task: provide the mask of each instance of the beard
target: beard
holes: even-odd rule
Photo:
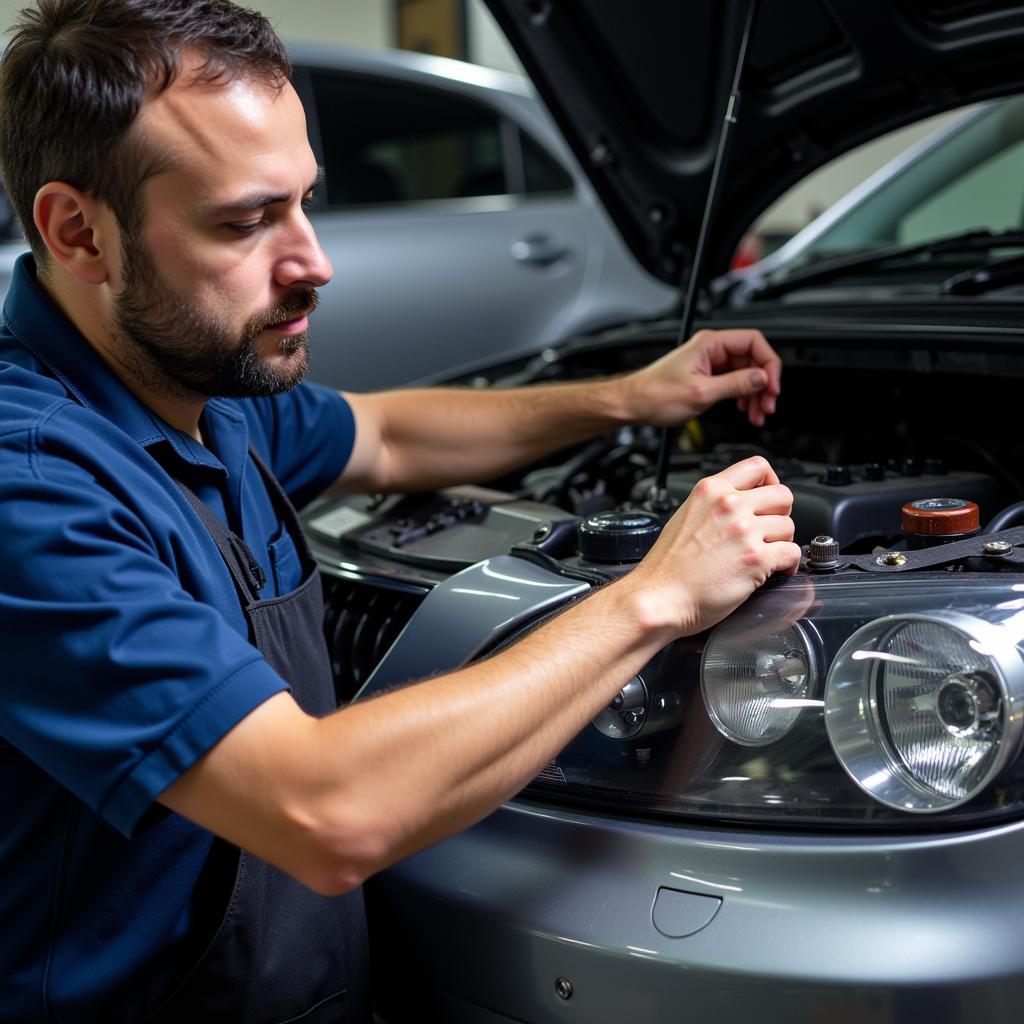
[[[299,289],[288,294],[273,307],[249,319],[240,334],[206,309],[177,293],[162,280],[147,250],[138,239],[126,235],[124,246],[124,288],[115,301],[114,312],[118,356],[121,363],[146,386],[176,400],[218,397],[268,397],[291,389],[305,377],[309,366],[308,331],[280,338],[277,352],[290,358],[278,368],[257,350],[257,337],[262,330],[315,310],[319,298],[315,289]]]

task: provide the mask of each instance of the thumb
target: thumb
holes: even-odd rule
[[[767,382],[767,374],[759,368],[748,368],[717,375],[711,378],[711,386],[706,388],[714,401],[731,398],[740,398],[756,394],[764,388]]]

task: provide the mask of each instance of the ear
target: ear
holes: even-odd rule
[[[49,182],[37,191],[33,208],[34,222],[53,259],[73,276],[87,284],[102,284],[110,278],[119,249],[119,237],[113,212],[105,205],[65,182]]]

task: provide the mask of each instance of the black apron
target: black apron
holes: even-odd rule
[[[322,897],[263,861],[216,838],[200,886],[204,899],[218,900],[227,911],[205,951],[171,995],[143,1020],[150,1024],[282,1024],[301,1021],[305,1024],[359,1024],[370,1021],[368,947],[361,889],[341,897]],[[234,580],[250,630],[250,638],[268,662],[291,686],[296,701],[306,712],[320,717],[335,710],[333,677],[322,631],[323,605],[320,577],[292,504],[259,456],[249,449],[277,512],[297,547],[303,567],[302,584],[289,594],[266,600],[258,599],[265,577],[248,548],[181,480],[175,480],[213,538]]]

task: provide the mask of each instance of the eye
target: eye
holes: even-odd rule
[[[312,190],[304,196],[301,201],[301,206],[304,212],[308,212],[312,209],[316,202],[316,197],[315,192]]]
[[[253,234],[267,224],[265,218],[260,218],[252,221],[227,223],[224,226],[236,234],[243,236],[248,236]]]

